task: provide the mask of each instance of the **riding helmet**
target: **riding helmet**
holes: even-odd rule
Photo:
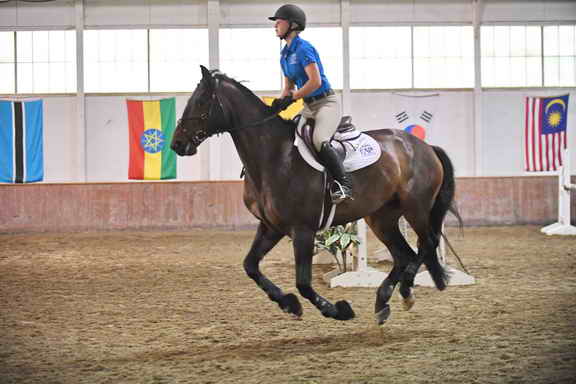
[[[275,21],[277,19],[283,19],[289,22],[298,24],[298,28],[294,28],[294,30],[301,31],[305,30],[306,24],[306,16],[303,10],[299,7],[295,5],[289,4],[285,4],[278,9],[272,17],[269,17],[269,20]]]

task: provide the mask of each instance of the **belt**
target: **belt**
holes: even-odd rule
[[[322,99],[328,96],[333,95],[335,94],[333,90],[331,89],[329,89],[329,90],[318,95],[314,96],[306,97],[303,99],[306,104],[310,104],[311,103]]]

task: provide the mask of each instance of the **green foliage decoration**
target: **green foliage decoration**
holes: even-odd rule
[[[357,228],[356,221],[345,225],[334,226],[324,231],[317,233],[315,239],[315,254],[319,253],[320,251],[325,250],[334,256],[339,270],[342,274],[347,271],[347,258],[352,252],[352,248],[358,246],[360,243],[360,239],[357,235]],[[341,254],[342,259],[340,262],[338,255]]]

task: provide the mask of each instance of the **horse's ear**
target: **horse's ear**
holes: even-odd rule
[[[209,80],[211,79],[211,75],[210,71],[205,67],[206,66],[200,65],[202,73],[202,78],[205,80]]]
[[[202,78],[201,82],[205,85],[204,86],[210,89],[214,88],[213,87],[213,77],[211,73],[207,68],[202,65],[201,64]]]

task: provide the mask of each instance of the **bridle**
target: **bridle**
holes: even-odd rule
[[[277,112],[257,121],[235,127],[230,121],[224,121],[229,114],[227,114],[217,91],[221,80],[214,76],[215,83],[210,98],[209,105],[206,110],[199,114],[188,117],[183,117],[178,120],[177,127],[179,127],[194,146],[197,146],[209,137],[215,134],[220,134],[226,132],[232,132],[239,131],[243,129],[260,125],[278,117]],[[195,130],[193,135],[188,135],[188,128],[181,124],[186,121],[196,121],[202,124],[202,128]],[[219,126],[226,125],[226,128],[219,128],[217,124],[216,128],[211,127],[211,119],[215,112],[214,111],[215,108],[219,109],[220,114],[218,115],[221,120]]]
[[[182,130],[184,134],[191,142],[194,146],[198,146],[206,139],[212,135],[225,132],[227,129],[210,129],[210,118],[213,112],[213,107],[215,104],[215,99],[223,112],[223,108],[221,102],[214,89],[209,107],[203,112],[197,115],[193,115],[189,117],[183,117],[178,120],[177,127]],[[192,135],[189,132],[189,130],[185,124],[182,124],[186,121],[198,121],[201,128],[195,129]]]

